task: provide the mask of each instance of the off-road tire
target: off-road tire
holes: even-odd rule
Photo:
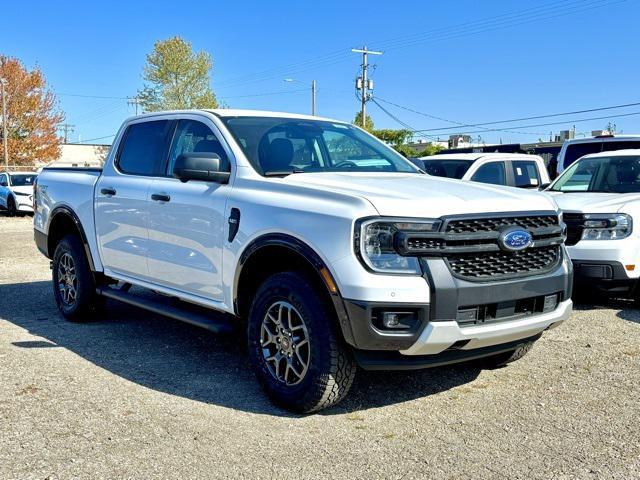
[[[346,396],[354,380],[356,369],[356,364],[351,351],[341,338],[336,325],[335,313],[329,304],[305,276],[296,272],[286,272],[275,274],[267,278],[257,290],[254,301],[250,310],[247,324],[249,359],[259,382],[269,398],[275,405],[296,413],[309,413],[335,405]],[[271,371],[263,353],[261,342],[263,321],[271,307],[279,302],[285,302],[294,307],[306,326],[310,349],[309,354],[308,369],[298,384],[288,385],[277,379]]]
[[[528,353],[534,345],[535,341],[530,341],[519,346],[514,350],[509,351],[483,358],[479,360],[480,366],[487,369],[499,368],[516,361],[520,359]]]
[[[60,312],[67,320],[75,322],[84,322],[93,318],[104,300],[96,294],[96,287],[82,243],[77,235],[67,235],[58,243],[53,257],[52,278],[55,301]],[[72,258],[75,269],[76,285],[75,301],[71,303],[65,302],[59,286],[60,276],[60,262],[66,254]]]

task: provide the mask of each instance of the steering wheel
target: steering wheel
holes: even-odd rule
[[[340,162],[333,166],[336,168],[345,168],[349,167],[352,168],[356,168],[358,167],[357,164],[351,161],[347,160]]]

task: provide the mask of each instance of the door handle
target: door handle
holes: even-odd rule
[[[102,188],[100,191],[101,194],[111,197],[116,195],[116,190],[113,188],[110,187],[106,188]]]
[[[166,194],[155,193],[151,195],[151,199],[154,201],[165,202],[169,202],[170,200],[170,196],[167,194]]]

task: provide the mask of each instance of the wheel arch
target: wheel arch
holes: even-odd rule
[[[91,272],[95,272],[95,266],[86,234],[79,218],[75,212],[70,208],[66,206],[58,206],[51,212],[47,237],[47,256],[52,259],[57,245],[67,234],[74,233],[79,237],[83,245]]]
[[[261,283],[271,274],[291,270],[300,270],[310,276],[310,280],[319,288],[325,298],[330,301],[334,308],[337,319],[345,339],[349,343],[353,343],[353,335],[339,288],[330,270],[317,252],[302,240],[287,234],[271,233],[254,239],[244,250],[240,256],[234,277],[233,304],[235,314],[242,318],[247,317],[253,296]]]

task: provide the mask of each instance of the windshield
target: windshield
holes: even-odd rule
[[[424,168],[426,173],[433,176],[446,177],[450,178],[461,179],[469,169],[473,162],[472,160],[445,160],[428,159],[424,160]]]
[[[616,156],[610,157],[585,158],[576,162],[558,178],[550,190],[565,192],[596,192],[621,193],[640,192],[640,156]]]
[[[283,176],[292,173],[323,172],[394,172],[421,173],[418,169],[403,157],[382,143],[350,125],[325,121],[284,118],[258,117],[223,117],[222,120],[232,134],[255,169],[264,176]]]
[[[35,174],[12,174],[10,176],[11,182],[11,186],[28,186],[33,185],[35,180],[36,176]]]

